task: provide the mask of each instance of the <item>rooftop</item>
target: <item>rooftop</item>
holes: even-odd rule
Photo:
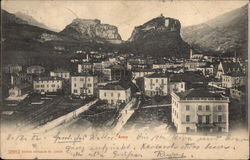
[[[180,97],[181,100],[187,100],[198,99],[203,98],[201,99],[207,98],[207,100],[210,100],[217,99],[215,100],[224,99],[226,98],[221,95],[222,94],[217,93],[213,93],[208,91],[208,90],[201,89],[198,89],[194,90],[189,90],[182,92],[176,93],[176,95]]]
[[[237,77],[241,77],[246,76],[244,73],[240,72],[233,72],[225,74],[226,76]]]
[[[144,77],[151,78],[169,78],[170,76],[170,74],[168,73],[162,74],[164,73],[155,73],[151,74]]]
[[[92,73],[88,73],[84,72],[86,73],[73,73],[71,77],[77,77],[84,76],[88,77],[97,76],[96,74]]]
[[[108,84],[101,89],[102,90],[126,90],[131,87],[128,86],[130,85],[128,85],[124,83],[116,82],[118,83],[114,83]]]
[[[59,77],[37,77],[37,78],[33,80],[35,81],[46,81],[59,80],[63,80],[63,78]]]
[[[68,72],[66,73],[70,72],[66,70],[61,68],[58,68],[54,70],[51,72],[60,73],[65,72],[63,73]]]

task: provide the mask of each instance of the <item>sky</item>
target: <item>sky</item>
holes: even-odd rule
[[[60,31],[64,29],[66,25],[70,24],[74,18],[91,19],[97,19],[101,20],[101,23],[114,25],[118,27],[118,30],[123,40],[127,40],[130,36],[135,26],[141,25],[149,20],[158,16],[162,13],[166,17],[172,17],[180,20],[182,26],[189,26],[205,22],[217,16],[232,10],[243,6],[249,2],[246,0],[224,0],[220,1],[216,0],[176,0],[153,0],[147,1],[139,0],[135,1],[129,0],[131,1],[114,0],[110,1],[104,0],[105,1],[66,0],[2,0],[1,2],[2,8],[11,13],[15,13],[19,11],[29,15],[50,28],[56,31]]]

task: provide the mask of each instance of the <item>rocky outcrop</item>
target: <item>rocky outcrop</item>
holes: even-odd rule
[[[185,42],[182,39],[180,35],[181,24],[179,20],[167,17],[163,17],[162,15],[158,17],[151,20],[147,22],[142,25],[135,27],[134,31],[132,32],[131,36],[128,41],[133,47],[137,49],[138,50],[134,51],[142,54],[147,54],[155,56],[178,57],[187,57],[187,56],[189,52],[189,45]]]
[[[101,21],[97,19],[92,20],[90,19],[74,19],[72,23],[66,26],[64,30],[60,32],[60,33],[71,37],[80,40],[94,40],[99,41],[101,40],[113,42],[111,41],[121,41],[121,37],[116,26],[111,25],[107,24],[101,24]]]
[[[161,33],[174,32],[180,33],[181,24],[180,24],[179,20],[174,19],[172,18],[161,16],[151,20],[140,26],[135,27],[134,31],[133,31],[131,36],[129,39],[129,41],[135,41],[143,39],[150,38],[151,34],[157,33]]]

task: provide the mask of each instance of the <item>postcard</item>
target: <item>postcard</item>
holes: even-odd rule
[[[6,159],[164,159],[249,159],[248,86],[248,1],[225,0],[221,1],[206,1],[190,0],[186,1],[168,0],[137,1],[115,0],[96,1],[78,0],[2,0],[1,4],[1,133],[1,158]]]

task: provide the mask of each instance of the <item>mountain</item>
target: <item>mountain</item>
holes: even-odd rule
[[[19,24],[28,24],[28,22],[20,18],[19,18],[13,14],[11,14],[6,11],[1,9],[1,17],[2,17],[1,21],[2,25],[14,23]]]
[[[21,12],[16,12],[15,15],[21,19],[22,19],[28,22],[28,24],[42,28],[50,30],[50,28],[45,25],[44,24],[39,22],[31,16]]]
[[[87,40],[99,42],[122,43],[121,42],[121,37],[116,26],[111,25],[107,24],[101,24],[101,21],[97,19],[91,20],[93,19],[74,19],[73,22],[66,26],[60,33],[60,34],[64,35],[69,36],[77,40]]]
[[[229,12],[219,16],[213,19],[201,24],[186,27],[181,31],[183,39],[187,42],[192,46],[196,47],[197,46],[204,52],[208,52],[221,53],[227,55],[234,55],[235,51],[239,56],[247,57],[248,33],[248,6],[246,5],[242,7]]]
[[[136,53],[137,52],[143,54],[158,56],[175,57],[187,57],[189,52],[189,45],[185,42],[182,39],[180,35],[181,24],[179,20],[167,17],[165,17],[161,15],[161,16],[155,18],[147,22],[142,25],[135,27],[127,43],[131,43],[129,44],[134,48]]]

